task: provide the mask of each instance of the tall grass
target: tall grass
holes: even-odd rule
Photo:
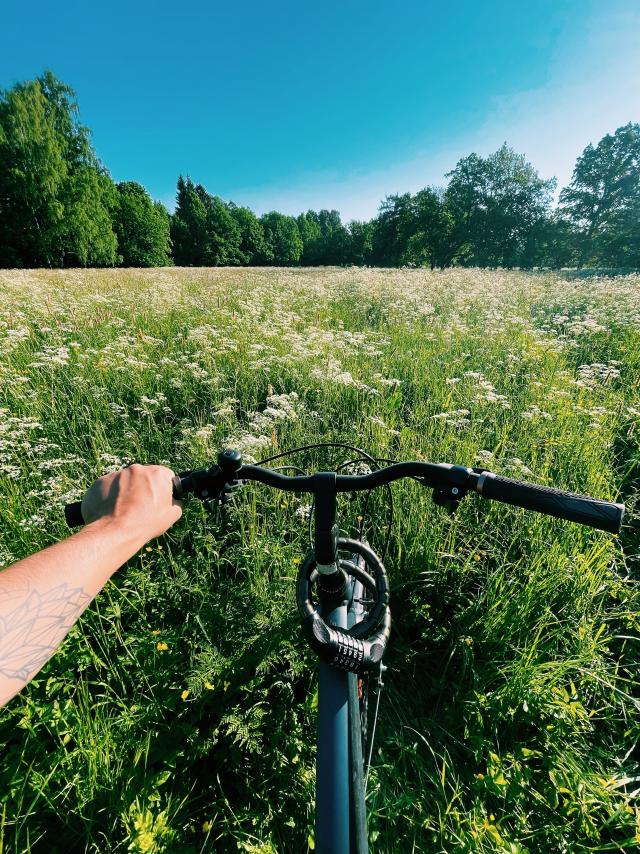
[[[346,441],[379,456],[484,465],[493,471],[629,503],[627,526],[621,538],[470,498],[450,518],[415,481],[395,486],[396,517],[388,560],[394,627],[368,797],[373,852],[540,852],[629,851],[640,844],[638,742],[638,545],[636,497],[639,482],[640,276],[567,282],[556,275],[497,271],[166,270],[0,272],[0,561],[4,566],[65,535],[61,507],[81,495],[94,477],[133,461],[166,463],[177,471],[207,464],[225,444],[241,448],[246,460],[314,441]],[[241,491],[227,513],[187,504],[182,521],[129,562],[97,598],[52,661],[0,714],[0,848],[7,852],[300,852],[313,840],[315,661],[301,639],[294,604],[294,578],[306,545],[306,502],[252,486]],[[374,546],[385,540],[385,503],[379,495],[365,529]],[[327,450],[295,460],[311,469],[338,465],[346,455]],[[353,534],[363,503],[341,499],[341,527]]]

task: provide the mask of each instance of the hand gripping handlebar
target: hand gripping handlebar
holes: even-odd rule
[[[337,493],[369,490],[408,476],[431,488],[436,503],[454,508],[470,490],[484,497],[615,533],[619,532],[624,512],[624,505],[498,476],[488,471],[455,465],[420,462],[396,463],[365,475],[344,475],[333,472],[291,476],[257,465],[243,465],[238,451],[227,449],[218,455],[217,464],[210,468],[184,472],[173,478],[173,495],[180,501],[189,493],[206,502],[224,499],[230,489],[242,482],[251,480],[289,492],[313,494],[315,500],[316,530],[315,548],[301,565],[297,582],[297,602],[307,640],[318,656],[334,667],[353,672],[372,670],[379,666],[390,635],[389,585],[382,560],[365,544],[357,540],[338,539],[338,528],[335,522],[335,498]],[[312,584],[316,584],[316,594],[322,603],[343,600],[346,594],[349,576],[361,582],[373,602],[364,619],[347,630],[327,624],[312,594]],[[65,506],[65,517],[70,527],[84,524],[80,502]],[[372,574],[352,562],[338,557],[338,551],[359,554]]]
[[[434,497],[452,499],[456,504],[468,491],[476,491],[484,498],[499,501],[614,533],[619,533],[625,509],[623,504],[606,501],[549,487],[509,479],[484,470],[467,468],[455,465],[420,462],[405,462],[394,464],[366,475],[336,475],[336,492],[366,491],[405,477],[412,477],[434,489]],[[273,470],[256,465],[242,465],[238,451],[226,450],[219,455],[217,465],[210,468],[185,472],[174,477],[174,497],[181,500],[188,494],[193,494],[204,501],[219,498],[226,486],[241,480],[252,480],[276,488],[295,493],[314,493],[315,483],[313,476],[287,476]],[[65,516],[68,526],[75,527],[84,524],[80,501],[65,506]]]

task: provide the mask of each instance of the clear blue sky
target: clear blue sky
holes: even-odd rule
[[[626,122],[640,120],[640,2],[636,0],[378,0],[248,0],[244,2],[115,0],[109,3],[42,0],[3,0],[0,16],[0,88],[36,76],[47,67],[77,90],[83,122],[92,129],[95,149],[116,180],[136,179],[171,208],[178,173],[189,174],[212,192],[262,212],[276,208],[293,214],[309,207],[338,207],[344,218],[373,216],[383,195],[441,182],[458,158],[474,151],[486,155],[505,140],[527,155],[545,177],[556,175],[561,184],[569,181],[575,158],[585,145]]]

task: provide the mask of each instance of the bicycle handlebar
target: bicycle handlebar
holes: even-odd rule
[[[364,475],[344,475],[333,473],[336,492],[366,491],[409,476],[456,502],[469,491],[474,491],[486,499],[495,500],[613,533],[619,533],[625,509],[623,504],[606,501],[549,487],[514,480],[483,470],[448,464],[437,464],[417,461],[396,463]],[[193,494],[204,501],[220,497],[226,487],[236,482],[252,480],[285,491],[297,493],[315,493],[319,475],[326,478],[327,472],[317,475],[291,476],[257,465],[240,465],[238,452],[224,451],[219,457],[219,465],[206,469],[184,472],[174,477],[174,498],[181,500],[188,494]],[[65,506],[65,518],[70,527],[84,525],[80,501]]]
[[[210,468],[185,472],[173,477],[173,494],[178,501],[191,494],[206,502],[226,499],[229,490],[245,481],[254,481],[289,492],[313,494],[315,507],[314,547],[305,560],[298,577],[298,605],[307,639],[318,655],[332,666],[354,672],[374,670],[380,665],[390,634],[389,590],[383,562],[361,542],[340,539],[336,516],[336,497],[339,492],[367,491],[409,476],[432,489],[435,502],[455,508],[468,491],[474,491],[482,496],[615,533],[619,531],[624,511],[623,505],[497,476],[491,472],[456,465],[421,462],[396,463],[363,475],[346,475],[330,472],[290,476],[259,465],[243,465],[239,452],[228,449],[218,454],[218,464]],[[359,571],[355,564],[346,568],[338,553],[348,548],[364,557],[367,567],[375,568],[376,580],[362,572],[374,596],[371,620],[347,630],[339,629],[327,623],[321,613],[324,606],[332,608],[348,596],[348,578]],[[65,507],[65,516],[70,526],[83,524],[80,501]],[[315,581],[321,608],[311,598],[311,584]]]
[[[480,476],[477,490],[483,497],[496,500],[552,516],[569,520],[613,533],[619,533],[625,509],[624,505],[539,485],[531,484],[485,472]]]

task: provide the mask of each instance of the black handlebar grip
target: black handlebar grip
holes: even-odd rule
[[[483,497],[499,501],[592,527],[612,533],[619,533],[625,509],[623,504],[609,502],[544,486],[532,484],[499,476],[489,472],[483,472],[478,479],[476,489]]]
[[[66,522],[69,527],[74,527],[83,526],[85,522],[81,512],[81,502],[79,501],[65,505],[64,512]]]

